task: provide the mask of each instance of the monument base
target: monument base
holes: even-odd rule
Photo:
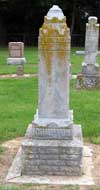
[[[96,88],[100,88],[100,75],[86,75],[80,74],[78,75],[77,76],[77,86],[76,84],[77,89],[83,88],[90,89]]]
[[[83,172],[81,176],[49,176],[45,176],[35,175],[31,176],[21,175],[21,164],[22,148],[19,148],[18,153],[17,151],[16,157],[15,157],[6,177],[6,183],[17,183],[22,184],[45,185],[43,184],[48,185],[82,185],[82,186],[85,185],[85,186],[89,185],[95,185],[95,182],[93,176],[93,160],[92,162],[93,151],[90,147],[84,146],[83,149]]]
[[[24,57],[22,58],[8,58],[7,60],[7,64],[12,65],[16,65],[19,64],[17,65],[25,64],[26,63],[26,59]]]
[[[57,135],[57,128],[55,132],[53,128],[52,127],[52,132],[47,131],[51,129],[46,128],[41,132],[42,128],[34,126],[31,124],[28,129],[26,133],[25,138],[22,143],[22,151],[21,170],[21,174],[30,176],[35,175],[48,175],[53,176],[51,175],[62,176],[78,176],[82,175],[82,168],[83,148],[82,137],[81,126],[77,125],[73,125],[73,138],[70,134],[70,128],[69,131],[64,130],[61,134],[61,130]],[[46,136],[48,133],[48,141]],[[66,135],[66,139],[65,141],[65,137]],[[37,130],[38,128],[38,131],[34,131]]]
[[[55,127],[57,128],[61,127],[59,128],[67,127],[67,128],[71,125],[73,124],[73,110],[69,110],[68,117],[68,118],[59,119],[57,118],[58,119],[52,118],[41,118],[39,117],[38,108],[34,117],[34,121],[31,123],[38,125],[36,126],[48,127],[46,126],[51,127],[51,125],[54,129]]]

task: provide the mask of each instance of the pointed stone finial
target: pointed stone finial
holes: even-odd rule
[[[62,11],[59,7],[60,6],[54,5],[53,4],[52,8],[50,8],[47,14],[47,19],[51,19],[50,20],[56,17],[57,18],[60,20],[62,20],[64,17],[64,15]]]

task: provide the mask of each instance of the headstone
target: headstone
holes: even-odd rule
[[[8,46],[9,50],[9,56],[7,60],[7,64],[12,64],[10,65],[16,64],[16,65],[20,64],[24,64],[26,61],[26,60],[24,56],[24,43],[22,42],[9,42]]]
[[[76,51],[76,53],[75,51],[76,55],[85,55],[85,51]]]
[[[17,65],[16,70],[16,74],[19,76],[23,76],[24,74],[24,65]]]
[[[47,14],[44,19],[44,23],[39,33],[39,98],[38,109],[36,114],[32,123],[28,128],[26,133],[25,138],[22,143],[22,153],[21,170],[21,174],[30,176],[33,175],[59,175],[66,176],[64,175],[73,176],[77,176],[82,175],[82,164],[83,150],[82,135],[81,126],[73,124],[73,112],[69,108],[69,82],[70,74],[69,70],[70,60],[70,33],[69,29],[66,24],[66,18],[61,10],[58,6],[54,5]]]
[[[75,51],[76,55],[85,55],[85,51],[76,51],[76,53]],[[100,55],[100,51],[98,51],[98,55]]]
[[[82,73],[77,76],[78,82],[77,84],[80,89],[80,87],[91,88],[89,89],[93,88],[100,87],[100,83],[99,66],[97,61],[98,51],[98,47],[99,31],[99,24],[97,24],[97,18],[95,17],[89,17],[88,19],[88,23],[86,25],[86,31],[85,48],[85,53],[84,62],[82,64]]]

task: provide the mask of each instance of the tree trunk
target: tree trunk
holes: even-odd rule
[[[100,23],[100,0],[98,0],[98,23]]]
[[[74,0],[73,5],[72,20],[71,27],[71,36],[73,34],[74,28],[75,23],[76,11],[77,0]]]

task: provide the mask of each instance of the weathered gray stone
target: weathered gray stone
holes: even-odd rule
[[[82,167],[72,166],[74,167],[66,166],[68,167],[62,166],[59,167],[55,166],[51,166],[41,165],[39,169],[33,166],[32,167],[27,169],[25,167],[24,169],[24,173],[21,174],[27,173],[27,175],[33,175],[31,176],[36,175],[46,175],[48,172],[48,175],[53,175],[64,176],[68,175],[66,176],[79,176],[80,174],[80,168]]]
[[[39,127],[34,125],[30,125],[30,127],[27,132],[25,137],[27,138],[34,139],[34,138],[36,139],[40,139],[40,140],[44,139],[47,140],[52,139],[56,139],[54,140],[59,139],[60,141],[60,139],[64,140],[65,138],[65,140],[70,139],[72,139],[73,134],[72,131],[72,127],[68,126],[70,127],[62,128],[63,127],[59,128],[60,127],[56,128],[58,127],[54,125],[56,124],[51,124],[46,127]]]
[[[69,110],[68,114],[68,118],[61,118],[63,119],[59,118],[41,118],[43,117],[39,118],[39,116],[38,109],[34,117],[34,121],[32,122],[33,124],[34,126],[34,124],[40,126],[44,127],[49,126],[47,127],[51,126],[52,122],[54,124],[55,122],[55,128],[58,127],[62,128],[65,127],[69,128],[69,126],[73,124],[73,110]]]
[[[39,37],[39,98],[38,109],[34,118],[33,122],[29,126],[26,133],[25,137],[22,143],[22,150],[21,169],[22,175],[63,175],[74,176],[82,174],[82,162],[83,152],[82,133],[81,126],[73,124],[73,111],[69,111],[69,84],[70,76],[69,72],[70,58],[70,33],[69,29],[66,24],[66,19],[61,10],[58,6],[54,6],[50,10],[45,18],[44,24],[40,30]]]
[[[10,65],[24,65],[22,64],[26,63],[26,59],[24,58],[7,58],[7,64]]]
[[[22,144],[22,148],[23,152],[22,157],[22,171],[23,175],[53,175],[77,175],[81,174],[82,166],[81,168],[82,162],[82,157],[83,147],[80,126],[76,126],[74,127],[78,129],[73,130],[74,134],[73,136],[73,140],[40,140],[26,139],[26,136]],[[60,166],[65,166],[66,169],[59,169],[63,167]],[[76,165],[79,168],[76,170]],[[76,171],[76,173],[75,174],[74,168]],[[38,166],[34,168],[34,166]],[[54,166],[53,168],[52,170],[52,166]]]
[[[57,160],[59,159],[51,160],[47,159],[49,160],[44,159],[46,160],[39,159],[41,160],[31,158],[30,160],[30,156],[28,160],[25,160],[24,168],[26,164],[27,167],[27,165],[32,166],[42,166],[40,165],[44,166],[42,165],[53,166],[78,166],[80,162],[81,165],[81,157],[79,161],[79,157],[76,162],[76,160],[70,160],[72,161],[68,160]]]
[[[53,18],[48,16],[49,14],[45,17],[45,20],[43,25],[39,33],[39,103],[38,107],[39,107],[37,115],[37,119],[35,116],[34,122],[39,125],[43,126],[43,122],[42,124],[41,121],[42,117],[45,123],[45,118],[48,122],[48,124],[54,120],[55,123],[61,119],[62,124],[63,120],[67,123],[68,122],[72,123],[69,112],[69,74],[70,52],[70,33],[69,29],[66,24],[66,19],[61,10],[58,6],[53,6],[53,8],[47,13],[51,12],[50,15],[54,12],[56,20],[53,23]],[[63,16],[59,19],[57,16],[61,14]],[[47,121],[46,124],[44,125],[47,125]]]
[[[99,69],[99,65],[97,61],[98,52],[98,48],[99,32],[99,24],[97,24],[97,18],[95,17],[89,17],[88,19],[88,23],[86,25],[86,31],[85,48],[85,53],[84,62],[82,64],[82,74],[79,74],[77,77],[77,88],[90,88],[88,89],[96,88],[100,87],[100,80]]]
[[[75,177],[69,176],[69,178],[67,174],[66,173],[64,177],[64,172],[56,172],[56,173],[55,177],[53,172],[48,172],[49,174],[45,176],[44,175],[41,170],[41,175],[40,172],[35,172],[35,174],[34,176],[31,171],[30,169],[31,175],[31,176],[22,175],[21,170],[21,162],[22,150],[21,148],[19,149],[17,154],[10,168],[6,177],[6,183],[16,183],[33,184],[37,184],[44,185],[42,184],[53,185],[88,185],[95,185],[94,179],[92,173],[93,175],[93,164],[92,153],[91,155],[92,150],[89,147],[85,146],[84,145],[83,163],[83,175],[79,176],[73,176]]]
[[[85,51],[76,51],[76,53],[75,51],[76,55],[85,55]],[[100,51],[98,51],[98,55],[100,55]]]
[[[60,155],[58,154],[40,154],[40,159],[45,160],[58,160],[60,157]]]
[[[84,75],[84,76],[80,74],[80,75],[77,76],[77,88],[84,88],[91,89],[96,88],[100,88],[100,75]]]
[[[72,154],[73,155],[66,154],[60,154],[60,160],[70,160],[74,161],[72,160],[77,161],[79,158],[81,161],[81,155],[80,153],[80,158],[78,154],[74,154],[76,155]]]

